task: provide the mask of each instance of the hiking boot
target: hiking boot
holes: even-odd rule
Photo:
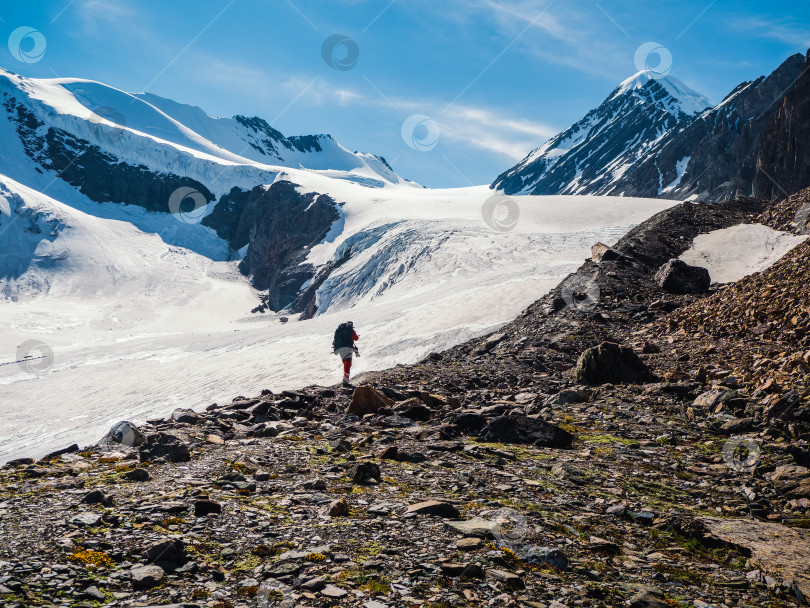
[[[342,384],[343,388],[355,388],[355,386],[348,381],[344,380]]]

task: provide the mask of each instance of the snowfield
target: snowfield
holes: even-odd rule
[[[737,281],[748,275],[765,270],[775,263],[796,246],[805,240],[807,236],[798,236],[790,233],[778,231],[761,224],[743,224],[696,236],[693,246],[679,258],[691,265],[703,266],[708,269],[713,283],[729,283]]]
[[[319,136],[321,151],[305,152],[285,148],[278,133],[276,153],[258,153],[248,141],[267,147],[269,139],[233,119],[212,119],[201,110],[147,95],[132,95],[88,80],[29,80],[0,70],[0,90],[26,107],[37,119],[96,145],[120,159],[199,180],[218,196],[236,186],[251,188],[287,178],[302,191],[328,194],[340,204],[340,216],[323,241],[308,252],[308,262],[321,267],[351,245],[352,255],[317,291],[319,314],[312,320],[280,322],[280,314],[251,314],[259,296],[237,269],[239,256],[211,228],[181,221],[170,212],[148,212],[141,206],[95,202],[27,157],[12,119],[0,112],[0,391],[0,462],[22,456],[38,457],[72,443],[93,444],[119,419],[138,421],[169,414],[176,407],[200,408],[242,395],[341,381],[341,365],[330,349],[336,324],[351,319],[357,326],[361,356],[352,368],[356,374],[419,360],[429,354],[492,331],[512,319],[581,264],[596,241],[612,244],[631,228],[675,201],[587,196],[514,196],[502,205],[485,205],[494,193],[487,186],[441,190],[426,189],[399,177],[376,156],[346,150],[327,136]],[[29,353],[46,358],[19,363]]]

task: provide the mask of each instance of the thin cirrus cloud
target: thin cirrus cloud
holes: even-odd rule
[[[797,24],[788,18],[769,19],[758,17],[749,17],[733,20],[732,26],[741,31],[758,37],[782,42],[790,46],[805,49],[810,45],[810,30]]]
[[[382,118],[400,124],[410,114],[425,114],[440,126],[442,139],[469,147],[494,153],[511,160],[520,160],[530,151],[558,132],[557,128],[550,125],[508,115],[501,110],[458,103],[449,108],[443,103],[436,100],[398,97],[383,97],[375,91],[366,92],[343,86],[337,86],[322,78],[294,75],[281,79],[273,77],[259,69],[245,67],[220,60],[208,63],[206,76],[210,84],[222,84],[241,89],[250,88],[252,96],[273,103],[274,107],[282,108],[292,102],[309,107],[341,106],[367,110]]]
[[[506,115],[503,111],[480,106],[465,105],[458,103],[449,108],[443,103],[432,100],[391,97],[384,99],[376,95],[369,95],[343,87],[335,87],[324,80],[310,81],[296,77],[288,80],[282,86],[289,95],[297,94],[306,89],[306,103],[310,105],[339,104],[345,106],[357,106],[385,114],[397,114],[395,120],[400,122],[409,114],[424,114],[436,122],[440,128],[442,138],[463,144],[470,147],[495,153],[513,160],[520,160],[531,150],[558,132],[556,128],[549,125]]]
[[[613,81],[624,72],[616,67],[631,63],[632,58],[625,35],[597,7],[596,3],[586,3],[575,6],[565,3],[549,1],[521,0],[502,2],[491,0],[453,0],[445,3],[426,2],[425,7],[450,21],[466,21],[472,23],[486,23],[500,33],[505,47],[510,44],[509,53],[522,53],[531,58],[572,69],[585,74]]]
[[[132,23],[137,14],[136,7],[126,0],[85,0],[77,5],[77,12],[84,34],[96,36],[109,34],[108,27],[118,28]]]

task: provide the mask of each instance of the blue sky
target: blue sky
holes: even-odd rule
[[[549,137],[597,106],[619,82],[638,71],[633,57],[641,44],[656,41],[672,54],[671,74],[717,103],[739,83],[770,72],[787,57],[810,47],[810,3],[791,0],[754,1],[688,0],[645,2],[614,0],[256,0],[44,0],[25,3],[13,0],[0,3],[0,37],[5,41],[16,28],[27,25],[40,31],[48,42],[45,54],[35,63],[20,63],[3,43],[0,66],[33,77],[78,77],[98,80],[128,91],[147,91],[204,108],[211,116],[260,115],[285,134],[330,133],[347,148],[383,155],[399,174],[434,188],[488,183]],[[350,38],[360,53],[354,63],[344,43],[328,56],[352,64],[351,69],[333,70],[322,57],[324,41],[338,33]],[[413,115],[423,115],[415,140],[429,145],[409,147],[402,135],[402,125]]]

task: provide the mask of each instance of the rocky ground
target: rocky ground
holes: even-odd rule
[[[696,234],[744,222],[780,222],[783,229],[801,230],[787,219],[805,203],[808,194],[773,206],[747,199],[720,206],[686,205],[664,212],[632,231],[612,249],[595,248],[595,258],[495,335],[428,356],[422,363],[365,375],[356,391],[321,386],[236,399],[233,403],[176,411],[172,417],[135,428],[119,424],[100,445],[7,464],[0,472],[0,602],[7,606],[321,606],[384,607],[517,606],[555,608],[579,606],[682,607],[801,606],[810,595],[810,425],[806,372],[810,367],[808,288],[804,277],[810,246],[803,243],[771,269],[731,286],[713,286],[700,295],[664,292],[654,276],[660,267],[687,248]]]

